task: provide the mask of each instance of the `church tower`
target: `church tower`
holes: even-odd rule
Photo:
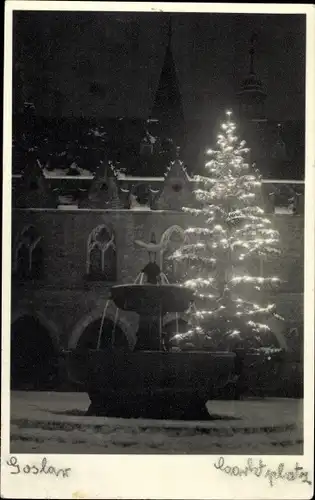
[[[159,128],[162,132],[163,136],[171,138],[176,144],[182,136],[184,129],[184,117],[182,103],[182,97],[180,91],[179,83],[175,64],[172,51],[172,18],[170,18],[168,29],[168,39],[164,61],[150,116],[150,120],[157,120],[159,123]]]
[[[252,34],[250,41],[249,58],[249,73],[242,83],[240,92],[238,93],[240,109],[240,115],[241,119],[245,119],[250,121],[259,122],[266,120],[264,106],[266,97],[267,97],[260,80],[256,75],[254,66],[255,60],[255,46],[257,38],[256,34]]]

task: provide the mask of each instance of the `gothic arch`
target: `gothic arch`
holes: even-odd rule
[[[280,347],[286,351],[290,350],[289,349],[288,344],[286,337],[285,332],[286,325],[281,322],[283,321],[273,318],[272,318],[268,320],[268,325],[270,328],[273,335],[274,335],[278,342]]]
[[[184,243],[188,239],[186,234],[182,227],[181,227],[178,225],[174,225],[172,226],[171,226],[167,229],[164,232],[161,239],[162,244],[166,246],[169,242],[173,234],[176,233],[180,235],[182,238]]]
[[[122,316],[122,312],[118,310],[118,317],[116,318],[117,309],[114,304],[110,301],[106,313],[106,318],[113,322],[117,321],[117,326],[123,331],[130,346],[133,346],[136,340],[136,333],[138,325],[138,316],[131,313],[128,316],[128,320]],[[81,336],[90,324],[102,318],[105,304],[103,306],[95,309],[80,319],[74,327],[70,336],[68,344],[68,349],[75,349]]]
[[[164,316],[163,321],[163,327],[170,323],[172,323],[177,320],[181,322],[183,322],[187,323],[188,321],[188,315],[184,313],[177,313],[179,314],[173,313],[168,313]]]
[[[177,274],[176,271],[174,262],[170,265],[171,269],[169,269],[169,273],[167,273],[165,262],[165,257],[169,251],[171,255],[175,249],[176,244],[171,250],[171,239],[173,235],[178,235],[180,239],[178,246],[179,246],[188,242],[188,238],[185,232],[181,227],[177,225],[173,225],[166,229],[163,234],[161,238],[160,264],[161,270],[167,274],[171,274],[173,277]]]
[[[50,336],[54,346],[56,350],[60,350],[60,339],[62,336],[60,330],[55,323],[47,318],[45,314],[37,310],[34,310],[30,308],[22,308],[14,311],[11,315],[11,326],[22,317],[32,317],[38,320],[41,325],[46,329]]]
[[[185,333],[189,330],[189,326],[187,321],[182,319],[183,318],[178,318],[178,320],[174,320],[167,323],[163,325],[163,331],[167,333],[170,337],[171,338],[177,334],[180,334]]]
[[[57,329],[52,322],[46,319],[44,315],[35,311],[26,309],[14,313],[11,318],[10,338],[11,350],[11,385],[13,389],[26,389],[30,390],[53,389],[59,384],[59,355],[60,351],[59,342],[59,334]]]
[[[95,227],[89,235],[87,242],[86,269],[87,275],[92,277],[97,275],[109,281],[116,281],[116,251],[115,236],[113,230],[106,225],[102,224]],[[105,257],[110,257],[108,262]]]
[[[42,251],[41,247],[42,237],[33,225],[27,225],[16,235],[13,251],[13,272],[17,274],[20,270],[24,277],[30,277],[38,275],[42,261]],[[34,262],[34,257],[37,250],[37,261]],[[23,255],[22,250],[24,250],[24,262],[22,258]]]

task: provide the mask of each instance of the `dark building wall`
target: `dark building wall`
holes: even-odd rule
[[[155,233],[158,241],[169,226],[178,225],[185,228],[190,221],[196,223],[195,219],[190,218],[185,214],[176,212],[156,211],[138,211],[121,210],[113,211],[82,209],[73,211],[53,210],[13,210],[13,240],[25,226],[32,224],[43,237],[44,261],[44,270],[42,284],[50,287],[73,288],[81,287],[85,283],[87,247],[88,236],[97,226],[102,225],[113,228],[117,250],[117,256],[118,282],[127,282],[135,277],[147,261],[147,252],[135,246],[134,240],[150,241],[151,232]]]
[[[148,260],[147,251],[137,246],[135,240],[149,241],[153,231],[158,242],[165,230],[174,225],[186,228],[192,223],[196,225],[196,219],[192,219],[184,213],[164,211],[142,211],[136,212],[125,210],[116,211],[88,210],[65,211],[59,210],[28,210],[13,210],[12,229],[13,242],[24,227],[32,223],[42,237],[44,257],[44,269],[41,279],[22,282],[13,278],[12,293],[12,320],[26,312],[46,319],[53,335],[57,336],[59,345],[63,347],[74,346],[84,330],[92,321],[101,317],[110,287],[114,283],[103,281],[92,281],[86,278],[87,245],[89,235],[97,225],[105,225],[113,228],[117,249],[117,283],[133,282]],[[285,317],[286,324],[297,323],[303,324],[303,243],[304,217],[291,215],[274,215],[272,218],[273,226],[280,231],[283,255],[272,262],[264,263],[265,272],[279,277],[284,280],[279,292],[274,297],[280,313]],[[120,312],[118,322],[131,344],[134,340],[137,324],[137,315]],[[115,308],[111,305],[107,314],[112,320],[115,316]]]

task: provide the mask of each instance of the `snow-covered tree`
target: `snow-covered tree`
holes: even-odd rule
[[[221,125],[222,131],[217,140],[217,150],[208,150],[209,160],[205,166],[207,174],[195,176],[197,208],[184,208],[185,211],[196,216],[200,227],[191,227],[186,230],[189,240],[170,257],[185,266],[188,270],[182,284],[195,290],[196,302],[189,315],[191,327],[188,333],[180,336],[181,340],[185,340],[199,346],[204,344],[220,346],[223,342],[239,342],[246,338],[253,347],[261,345],[262,337],[273,339],[272,334],[268,325],[268,318],[274,316],[280,319],[276,312],[275,304],[269,303],[265,291],[278,285],[280,280],[275,276],[264,276],[259,263],[263,259],[280,254],[278,232],[272,228],[272,223],[262,209],[261,178],[257,171],[246,161],[249,152],[244,141],[239,141],[235,133],[236,127],[229,110],[226,115],[226,121]]]

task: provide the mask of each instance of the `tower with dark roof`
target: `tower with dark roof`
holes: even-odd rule
[[[238,94],[240,107],[240,112],[241,118],[253,121],[265,121],[265,113],[264,106],[266,98],[266,93],[264,92],[261,80],[257,77],[254,66],[255,58],[255,46],[257,38],[256,34],[253,33],[250,40],[249,58],[250,60],[248,76],[244,79],[241,85],[241,89]]]
[[[172,51],[172,18],[170,18],[168,29],[168,39],[163,66],[161,72],[157,89],[155,95],[154,103],[151,111],[150,118],[158,121],[163,135],[172,139],[176,142],[182,135],[184,127],[184,118],[182,100],[177,73]]]

